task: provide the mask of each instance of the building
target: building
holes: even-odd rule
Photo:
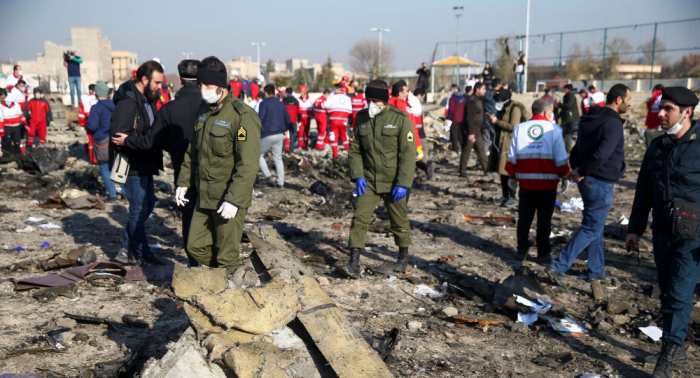
[[[139,66],[137,53],[128,51],[111,51],[112,71],[112,82],[116,85],[124,82],[131,78],[133,70],[137,70]]]
[[[257,63],[252,61],[252,58],[249,56],[241,56],[239,60],[233,59],[229,60],[226,64],[227,69],[230,73],[231,70],[238,70],[239,76],[244,79],[251,79],[258,74],[259,71]]]

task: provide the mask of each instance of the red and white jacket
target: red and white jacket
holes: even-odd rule
[[[588,92],[586,97],[582,101],[582,106],[585,114],[592,106],[605,106],[605,96],[602,92],[597,91],[593,92]]]
[[[303,122],[309,122],[311,117],[313,117],[314,113],[314,101],[310,99],[307,93],[306,98],[302,97],[301,96],[297,98],[299,103],[299,110],[302,123]]]
[[[321,96],[315,100],[313,106],[315,118],[319,119],[318,118],[323,116],[325,117],[328,113],[327,109],[325,107],[324,109],[324,104],[327,100],[327,96]]]
[[[323,104],[323,108],[328,110],[329,114],[329,122],[336,121],[344,121],[346,125],[349,117],[352,113],[352,106],[351,101],[349,97],[343,93],[336,92],[335,94],[331,94],[328,98]]]
[[[358,93],[351,99],[352,109],[352,124],[354,127],[356,116],[359,111],[368,107],[368,104],[366,100],[363,96],[362,94]]]
[[[27,85],[24,91],[25,101],[27,101],[29,96],[29,88],[28,81],[23,75],[19,77],[17,77],[13,72],[13,74],[6,78],[6,84],[8,92],[10,92],[17,84],[19,80],[24,80]]]
[[[562,129],[557,125],[549,121],[542,115],[535,115],[528,121],[517,125],[514,129],[507,160],[505,168],[511,178],[515,178],[522,189],[535,190],[556,190],[560,179],[570,172],[567,154],[562,135]]]
[[[0,134],[4,135],[5,127],[17,127],[27,123],[23,112],[18,103],[11,103],[8,107],[8,104],[3,101],[0,105]]]
[[[651,98],[647,101],[647,105],[648,113],[645,122],[647,129],[656,129],[660,126],[660,122],[658,116],[660,109],[661,94],[661,90],[657,90],[659,91],[654,92]]]
[[[96,95],[92,92],[86,97],[88,98],[84,98],[80,105],[78,118],[78,122],[81,127],[85,127],[88,118],[90,113],[91,107],[98,102]]]
[[[24,93],[17,88],[18,87],[13,87],[9,92],[5,100],[8,103],[17,103],[23,111],[25,109],[27,100]]]

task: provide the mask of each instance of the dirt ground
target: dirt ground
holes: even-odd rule
[[[352,215],[352,185],[343,171],[330,171],[330,150],[297,153],[312,164],[288,169],[285,188],[256,188],[246,221],[255,224],[262,222],[273,223],[302,261],[313,269],[320,283],[358,330],[380,336],[395,327],[401,329],[401,341],[386,362],[396,377],[576,377],[590,372],[609,377],[643,377],[653,372],[653,364],[645,363],[645,358],[659,351],[661,345],[640,332],[638,327],[660,325],[660,303],[652,294],[656,276],[649,242],[643,243],[641,259],[624,251],[624,240],[605,238],[607,273],[618,280],[604,289],[605,300],[594,300],[590,283],[575,277],[586,274],[585,254],[579,258],[567,277],[570,289],[554,286],[543,273],[544,267],[534,262],[535,247],[523,264],[542,289],[531,295],[554,305],[549,315],[567,315],[585,326],[589,336],[563,337],[541,321],[533,328],[514,326],[518,313],[492,305],[488,292],[508,277],[523,271],[514,257],[516,242],[514,225],[495,225],[487,221],[465,221],[463,216],[517,217],[517,210],[497,206],[494,201],[501,197],[498,174],[482,177],[475,171],[468,179],[458,178],[458,159],[455,153],[437,148],[429,158],[437,164],[436,176],[428,181],[423,171],[417,171],[409,202],[413,243],[410,249],[412,275],[390,278],[376,272],[381,264],[395,262],[398,250],[386,225],[387,213],[380,203],[360,261],[365,270],[362,280],[343,279],[334,272],[336,264],[346,263],[348,238]],[[33,291],[15,292],[0,299],[0,373],[37,374],[43,377],[100,377],[100,364],[112,361],[122,362],[144,341],[143,356],[161,358],[167,350],[167,343],[178,339],[189,325],[187,315],[169,295],[167,282],[125,282],[109,280],[91,280],[69,295],[46,301],[33,297]],[[65,253],[87,243],[102,262],[114,257],[121,245],[129,207],[127,200],[105,204],[103,210],[43,209],[29,206],[33,196],[49,187],[80,188],[103,194],[94,168],[75,152],[65,168],[43,176],[18,170],[15,162],[0,165],[0,278],[24,278],[50,274],[29,269],[11,270],[17,262],[42,260],[55,252]],[[172,168],[156,177],[158,204],[146,224],[150,244],[161,244],[155,253],[173,263],[187,264],[180,233],[181,222],[172,197]],[[608,218],[608,224],[629,215],[645,144],[633,128],[644,126],[639,95],[626,132],[627,173],[615,186],[614,203]],[[63,313],[107,318],[115,325],[79,323],[63,336],[65,348],[33,353],[21,350],[48,346],[47,332],[65,327]],[[581,214],[555,211],[552,232],[565,234],[551,239],[556,255],[580,226]],[[440,310],[454,306],[462,317],[487,316],[504,322],[486,328],[472,324],[458,324]],[[534,358],[561,352],[570,352],[574,360],[557,370],[531,362]],[[690,363],[677,377],[700,377],[699,342],[687,342]],[[61,147],[85,138],[82,130],[49,133],[49,141]],[[21,234],[29,217],[40,217],[63,228],[47,231],[34,224],[31,232]],[[446,296],[434,299],[413,292],[418,283],[440,290],[446,281]],[[312,186],[318,179],[330,185],[334,195],[318,195]],[[561,203],[580,196],[573,184],[566,193],[557,195]],[[609,304],[626,303],[632,308],[620,314],[611,313]],[[700,338],[700,324],[691,324],[690,334]],[[132,315],[141,322],[125,322],[124,315]],[[251,246],[243,244],[242,253],[247,256]],[[478,179],[487,181],[486,185],[473,186]],[[425,109],[441,113],[435,105]],[[25,251],[9,251],[20,245]]]

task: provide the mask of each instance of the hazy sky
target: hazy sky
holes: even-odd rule
[[[389,28],[391,32],[383,36],[384,43],[392,46],[395,52],[394,69],[415,69],[422,61],[429,61],[437,41],[455,41],[457,24],[451,8],[456,5],[465,6],[465,12],[460,24],[461,40],[495,38],[501,35],[525,34],[526,0],[432,1],[401,0],[303,1],[252,0],[246,1],[165,0],[161,1],[45,0],[0,0],[3,11],[4,36],[0,45],[0,60],[32,59],[43,50],[43,41],[47,40],[70,46],[70,26],[101,26],[103,36],[111,40],[113,50],[128,50],[137,52],[141,61],[158,56],[170,73],[174,71],[184,52],[192,52],[197,60],[213,54],[224,61],[244,55],[256,57],[255,47],[249,44],[254,40],[268,43],[261,50],[262,60],[284,60],[292,57],[309,59],[311,63],[324,61],[329,55],[349,68],[348,52],[354,43],[362,39],[378,40],[377,34],[369,30],[373,27]],[[531,0],[531,34],[676,20],[700,17],[700,0]],[[659,26],[659,36],[669,48],[700,47],[700,22],[696,21],[679,26]],[[536,39],[531,46],[530,57],[549,57],[558,55],[558,36]],[[612,31],[607,38],[626,37],[635,51],[639,44],[652,39],[653,26],[636,30]],[[565,36],[564,55],[574,42],[593,47],[602,45],[603,32]],[[482,42],[465,46],[461,52],[474,59],[483,59],[484,49]],[[454,53],[454,47],[440,46],[438,55]]]

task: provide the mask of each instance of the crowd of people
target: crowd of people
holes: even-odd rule
[[[429,70],[421,65],[414,90],[402,79],[390,85],[381,80],[371,80],[363,89],[345,77],[313,101],[306,86],[283,88],[264,83],[264,76],[245,83],[214,56],[201,60],[184,60],[177,66],[181,88],[173,97],[159,61],[146,61],[114,92],[102,81],[89,86],[87,102],[81,99],[78,85],[79,122],[89,136],[90,160],[100,166],[109,201],[116,201],[120,191],[130,204],[122,247],[114,259],[120,263],[146,266],[164,264],[149,247],[144,224],[155,206],[154,178],[163,168],[163,150],[169,153],[174,171],[175,199],[182,216],[182,233],[189,264],[224,268],[232,274],[241,263],[239,247],[254,185],[284,188],[284,152],[330,149],[330,161],[337,168],[342,147],[348,157],[356,199],[349,239],[350,261],[337,267],[340,275],[355,279],[361,278],[360,257],[371,218],[380,200],[384,201],[399,254],[395,264],[381,271],[405,272],[409,263],[411,238],[407,205],[417,167],[431,180],[435,169],[422,121]],[[530,228],[536,215],[536,263],[540,263],[553,284],[568,287],[566,274],[580,253],[587,251],[588,281],[612,282],[605,270],[603,231],[613,200],[615,185],[626,169],[622,115],[631,107],[631,89],[618,83],[605,94],[590,86],[578,103],[573,85],[565,85],[561,102],[549,90],[532,104],[530,119],[525,105],[514,99],[512,90],[486,66],[481,81],[469,81],[465,89],[452,84],[445,116],[452,150],[459,155],[459,177],[469,178],[468,171],[499,174],[502,196],[498,204],[518,211],[516,261],[528,259]],[[671,377],[673,369],[688,363],[684,345],[695,285],[700,277],[700,162],[697,158],[699,125],[691,121],[699,98],[685,87],[655,87],[647,104],[647,151],[640,170],[627,238],[628,250],[637,249],[651,210],[655,259],[658,270],[663,320],[663,344],[653,377]],[[51,108],[37,87],[29,101],[27,82],[17,65],[6,89],[0,89],[2,151],[15,154],[24,153],[23,133],[26,129],[27,147],[46,144],[46,126],[53,123]],[[549,238],[557,193],[566,191],[570,183],[577,183],[584,205],[581,227],[558,256],[553,259]],[[123,161],[129,166],[122,181],[114,171]],[[521,52],[513,65],[519,75],[526,61]],[[273,180],[265,156],[270,151],[277,177]],[[67,68],[76,63],[74,51],[67,54]],[[471,150],[476,152],[476,166],[468,167]],[[524,91],[517,78],[515,92]],[[316,133],[311,133],[311,119],[316,123]],[[263,177],[256,183],[259,170]]]

